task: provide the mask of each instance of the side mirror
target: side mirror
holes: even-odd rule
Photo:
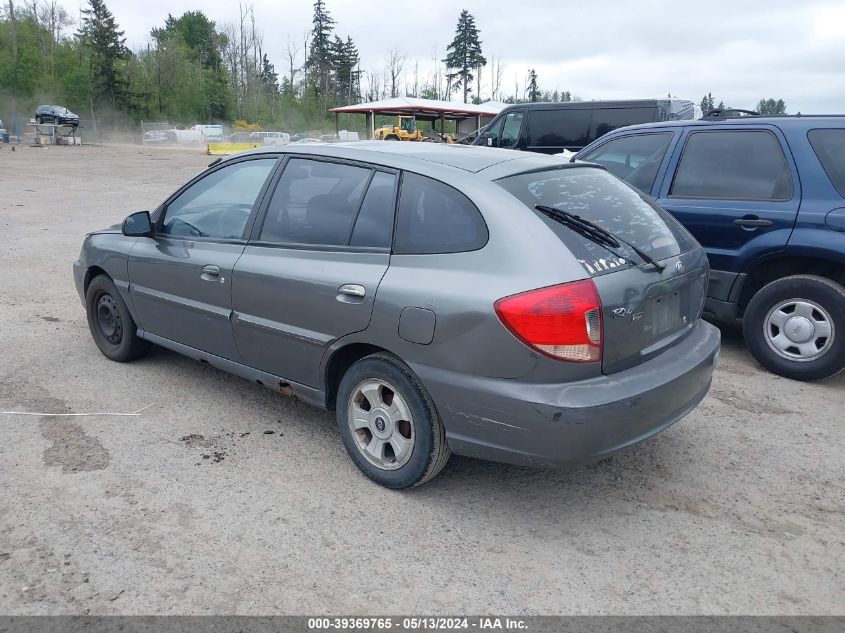
[[[151,218],[148,211],[141,211],[129,215],[124,221],[122,225],[122,231],[125,236],[142,237],[152,236],[153,230]]]

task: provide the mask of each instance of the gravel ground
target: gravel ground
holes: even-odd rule
[[[403,494],[382,489],[360,476],[345,454],[330,415],[160,348],[141,361],[120,365],[109,362],[94,348],[70,274],[85,232],[115,223],[132,211],[149,208],[210,161],[198,151],[111,147],[0,148],[0,410],[39,412],[132,412],[148,406],[138,417],[54,417],[0,414],[0,614],[269,614],[334,613],[743,614],[845,614],[844,497],[845,376],[807,385],[770,375],[757,367],[735,333],[725,333],[723,353],[710,395],[690,416],[652,440],[599,464],[562,471],[536,470],[455,458],[431,484]]]

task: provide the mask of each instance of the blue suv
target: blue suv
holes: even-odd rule
[[[701,119],[629,126],[610,132],[581,150],[574,159],[598,163],[657,202],[675,216],[705,248],[712,268],[705,311],[714,321],[729,324],[741,322],[745,340],[755,359],[772,372],[797,380],[813,380],[828,377],[845,368],[845,116],[730,117],[718,112]]]

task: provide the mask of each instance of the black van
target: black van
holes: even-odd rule
[[[552,154],[560,153],[566,150],[577,151],[608,132],[620,127],[642,123],[689,119],[695,118],[695,106],[691,101],[672,99],[653,100],[599,101],[526,103],[513,105],[506,108],[482,131],[472,144],[476,145],[517,149]]]

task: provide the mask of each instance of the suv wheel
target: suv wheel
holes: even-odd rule
[[[765,286],[751,298],[743,319],[743,333],[750,351],[759,363],[774,373],[797,380],[815,380],[832,376],[845,368],[845,287],[824,277],[809,275],[796,275],[777,280]]]
[[[352,365],[342,379],[337,394],[336,417],[339,431],[346,449],[356,466],[373,481],[388,488],[403,489],[422,484],[434,477],[445,465],[451,453],[445,438],[445,430],[429,394],[409,368],[394,357],[386,354],[376,354],[362,359]]]

